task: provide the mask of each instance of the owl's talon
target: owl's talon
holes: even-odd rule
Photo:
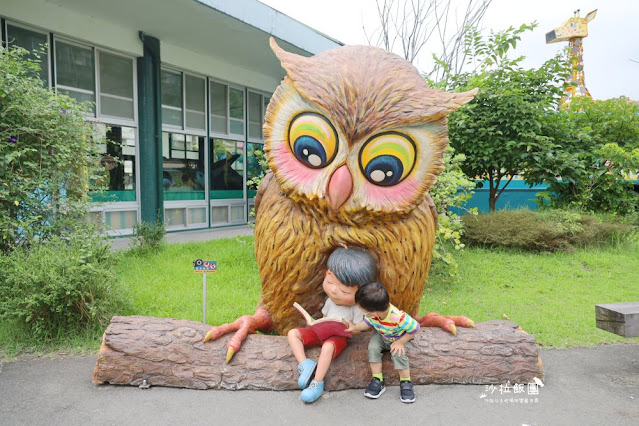
[[[235,353],[235,349],[231,346],[230,345],[227,349],[226,362],[228,364],[232,358]]]
[[[236,352],[239,351],[248,334],[254,334],[258,330],[264,332],[269,331],[272,327],[272,321],[270,313],[262,307],[258,307],[254,315],[246,315],[237,319],[232,323],[223,324],[223,325],[211,328],[204,337],[203,342],[207,342],[210,340],[216,340],[222,336],[231,332],[236,332],[229,340],[227,347],[226,361],[228,364]]]

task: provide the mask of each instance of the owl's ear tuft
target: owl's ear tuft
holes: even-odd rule
[[[281,48],[277,43],[273,37],[270,37],[269,43],[272,50],[280,61],[282,66],[289,75],[294,72],[294,70],[298,69],[301,64],[309,60],[309,58],[286,51]]]

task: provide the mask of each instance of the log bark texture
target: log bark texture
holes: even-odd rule
[[[201,343],[210,326],[202,323],[183,320],[137,316],[115,316],[105,331],[92,382],[139,386],[145,379],[149,385],[178,387],[196,389],[243,389],[288,390],[297,388],[297,363],[288,345],[286,336],[250,335],[228,365],[225,361],[227,336],[213,342]],[[501,321],[486,321],[468,329],[459,327],[456,337],[437,328],[421,328],[408,350],[411,378],[415,384],[474,384],[531,383],[534,377],[543,378],[543,369],[534,338],[519,328],[516,323]],[[365,388],[371,379],[366,350],[371,333],[364,333],[351,339],[348,347],[332,364],[325,380],[326,390],[339,390],[353,388]],[[399,382],[388,353],[384,354],[383,371],[388,384],[393,385]],[[307,349],[308,358],[317,359],[319,348]]]

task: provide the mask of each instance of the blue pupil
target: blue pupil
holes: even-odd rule
[[[321,168],[326,166],[327,158],[325,150],[321,143],[316,139],[310,136],[301,136],[294,141],[294,152],[296,157],[309,168]],[[317,161],[319,157],[319,162]]]
[[[391,186],[397,184],[401,178],[404,170],[403,165],[398,158],[390,155],[382,155],[375,158],[369,162],[364,171],[366,178],[372,183],[379,186]],[[379,178],[383,176],[383,180]]]

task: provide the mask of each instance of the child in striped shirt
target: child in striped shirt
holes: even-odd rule
[[[400,378],[400,401],[407,403],[415,402],[415,396],[410,378],[409,362],[406,352],[407,347],[420,327],[416,320],[390,303],[388,292],[380,282],[372,282],[359,288],[355,295],[355,302],[365,314],[363,321],[355,325],[349,324],[348,331],[357,333],[371,328],[375,329],[368,348],[369,361],[373,377],[365,393],[366,397],[375,399],[385,392],[385,385],[382,372],[382,351],[389,350],[396,370],[398,370]]]

